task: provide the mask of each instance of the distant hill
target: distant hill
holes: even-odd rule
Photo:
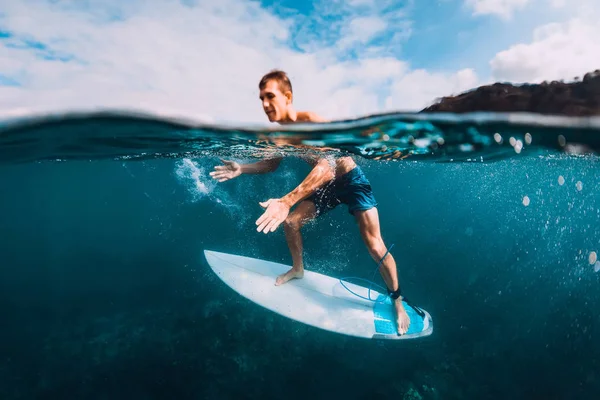
[[[582,81],[577,78],[572,82],[566,83],[561,81],[543,82],[539,84],[531,84],[515,85],[508,83],[498,83],[479,87],[455,96],[443,97],[437,103],[422,110],[423,113],[432,112],[446,112],[461,113],[482,111],[501,112],[531,112],[535,113],[574,116],[583,116],[600,115],[600,70],[585,74]]]

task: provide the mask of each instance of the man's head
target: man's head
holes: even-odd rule
[[[285,72],[278,70],[273,70],[263,76],[259,83],[260,95],[264,111],[271,122],[278,122],[286,120],[292,107],[293,94],[291,82]]]

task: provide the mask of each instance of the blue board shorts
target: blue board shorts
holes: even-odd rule
[[[335,179],[328,184],[316,190],[316,192],[306,199],[314,203],[316,210],[316,215],[319,216],[343,203],[347,205],[349,213],[353,215],[355,211],[359,211],[368,210],[377,206],[377,203],[372,190],[370,183],[359,166],[357,166],[347,173]]]

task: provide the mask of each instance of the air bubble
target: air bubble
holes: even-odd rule
[[[558,138],[558,142],[561,147],[564,147],[566,144],[566,140],[564,136],[563,135],[559,135]]]
[[[600,261],[597,261],[594,266],[594,270],[595,272],[599,272],[600,270]]]
[[[521,140],[517,140],[515,143],[514,148],[515,152],[518,154],[520,153],[523,147],[523,144]]]

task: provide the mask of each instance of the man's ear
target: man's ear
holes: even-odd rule
[[[286,91],[284,94],[287,100],[287,103],[290,104],[293,102],[293,95],[291,91]]]

